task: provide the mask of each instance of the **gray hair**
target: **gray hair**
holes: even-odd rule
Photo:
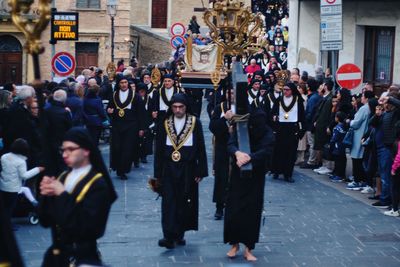
[[[0,109],[3,109],[8,107],[9,105],[9,97],[11,94],[12,93],[6,90],[0,90]]]
[[[67,98],[67,95],[65,91],[61,89],[59,89],[55,91],[53,95],[53,99],[56,101],[60,102],[65,103]]]
[[[33,87],[26,85],[24,85],[18,90],[17,95],[18,99],[23,101],[29,98],[34,97],[35,97],[35,91]]]
[[[133,78],[133,74],[131,70],[127,69],[125,71],[124,69],[123,76],[129,78]]]

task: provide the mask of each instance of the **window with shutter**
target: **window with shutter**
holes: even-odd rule
[[[76,0],[76,7],[79,8],[85,8],[100,9],[100,0]]]

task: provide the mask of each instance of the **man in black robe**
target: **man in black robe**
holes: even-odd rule
[[[297,149],[299,140],[304,136],[305,132],[304,123],[305,115],[303,99],[299,93],[295,84],[293,83],[287,83],[283,89],[283,94],[275,103],[273,110],[273,116],[277,126],[275,151],[272,163],[272,171],[274,179],[278,179],[279,174],[283,174],[285,181],[292,183],[294,182],[293,175],[293,170],[297,155]]]
[[[230,136],[229,131],[230,122],[235,112],[235,105],[232,90],[226,90],[226,95],[225,99],[228,99],[227,94],[231,94],[231,101],[230,106],[227,100],[224,101],[217,105],[212,114],[209,127],[214,136],[214,157],[213,168],[215,177],[214,181],[213,202],[216,203],[216,211],[214,216],[215,220],[221,220],[223,216],[223,211],[225,206],[228,187],[229,169],[229,154],[227,148],[227,144]]]
[[[110,209],[117,196],[105,165],[99,150],[86,129],[75,127],[66,133],[61,150],[64,161],[69,169],[63,173],[58,178],[45,176],[40,185],[40,195],[38,212],[40,223],[45,227],[50,227],[52,231],[52,244],[45,254],[42,267],[60,267],[90,265],[101,265],[101,258],[97,246],[97,239],[104,235]]]
[[[156,124],[157,130],[164,125],[162,125],[170,106],[172,97],[176,94],[180,93],[180,89],[174,86],[174,78],[172,74],[165,74],[164,77],[163,84],[159,90],[153,92],[152,97],[151,105],[152,111],[152,117],[156,120]]]
[[[112,138],[110,143],[111,149],[111,161],[110,168],[116,171],[118,177],[122,180],[127,180],[127,175],[131,170],[132,163],[137,153],[138,143],[139,137],[143,137],[145,128],[143,119],[145,112],[144,103],[138,94],[136,94],[130,87],[129,89],[128,81],[125,77],[121,77],[118,82],[116,90],[113,95],[113,97],[109,102],[107,112],[111,115],[112,127]]]
[[[263,207],[265,176],[266,171],[265,164],[267,159],[272,153],[274,138],[272,131],[265,122],[266,120],[266,114],[260,109],[250,109],[250,115],[248,123],[248,129],[250,141],[250,154],[240,151],[236,131],[233,131],[228,143],[228,151],[232,158],[231,170],[229,188],[224,221],[224,242],[233,246],[226,256],[234,258],[239,250],[239,242],[245,245],[244,257],[249,261],[253,261],[258,260],[253,255],[251,251],[255,248],[255,243],[258,243],[261,223],[261,218]],[[243,176],[240,168],[248,163],[252,163],[251,177]]]
[[[162,226],[164,238],[160,239],[158,245],[169,249],[173,248],[177,245],[185,245],[184,235],[185,231],[198,229],[198,184],[202,178],[208,176],[207,159],[201,121],[187,111],[188,107],[186,96],[182,94],[176,94],[172,97],[170,109],[157,134],[155,159],[154,164],[154,177],[158,180],[161,185],[162,207]]]

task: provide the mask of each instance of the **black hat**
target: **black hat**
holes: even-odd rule
[[[263,77],[264,77],[264,71],[263,70],[259,70],[254,72],[254,77],[255,75],[259,75]]]
[[[145,84],[141,82],[137,84],[137,88],[138,92],[140,90],[146,90],[146,92],[148,88],[147,88],[146,84]]]
[[[173,75],[168,73],[169,74],[166,74],[164,75],[164,79],[170,79],[174,80],[174,76]]]
[[[100,152],[98,148],[95,144],[93,139],[85,128],[81,127],[72,127],[65,135],[63,141],[69,141],[74,143],[78,145],[82,148],[90,151],[90,157],[89,155],[90,162],[94,170],[101,173],[106,182],[107,183],[110,195],[110,199],[111,203],[115,201],[117,197],[114,187],[105,164]]]
[[[171,105],[175,103],[181,103],[185,105],[186,106],[188,106],[186,95],[182,93],[177,93],[172,96],[171,101],[170,100]]]
[[[261,83],[261,81],[257,79],[252,79],[250,84],[251,88],[255,83]]]
[[[269,86],[266,84],[262,84],[260,88],[260,90],[264,90],[268,91],[269,90]]]
[[[118,85],[120,81],[124,80],[128,80],[128,78],[121,74],[117,74],[116,77],[116,82]]]
[[[284,85],[288,87],[289,87],[292,92],[293,95],[298,96],[300,95],[300,93],[297,88],[296,84],[292,82],[289,82]]]

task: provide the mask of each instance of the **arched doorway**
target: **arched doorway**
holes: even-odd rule
[[[20,42],[14,37],[10,35],[1,35],[0,38],[0,84],[3,85],[10,82],[17,84],[22,84],[22,47]]]

